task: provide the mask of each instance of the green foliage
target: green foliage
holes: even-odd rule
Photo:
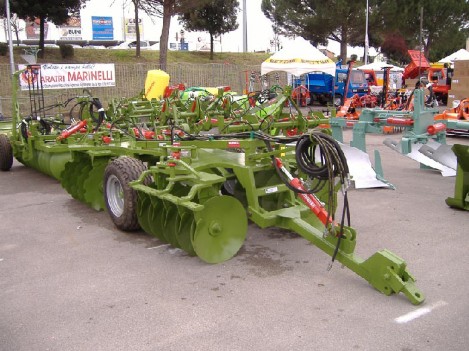
[[[234,30],[238,28],[237,15],[239,4],[238,0],[213,0],[200,7],[198,7],[190,11],[182,13],[179,17],[179,21],[183,24],[184,28],[189,31],[205,31],[210,34],[211,42],[211,57],[213,57],[213,41],[215,37]]]
[[[74,57],[74,49],[72,45],[68,44],[60,44],[59,46],[61,57],[64,59],[66,59]]]
[[[419,46],[420,24],[420,13],[423,6],[423,27],[422,44],[426,56],[431,60],[440,59],[442,53],[450,53],[465,46],[466,29],[469,23],[469,1],[463,0],[369,0],[369,10],[368,33],[370,45],[377,48],[381,47],[382,52],[397,61],[407,60],[407,49],[414,49]],[[316,44],[326,44],[329,39],[341,43],[341,59],[346,61],[346,45],[359,46],[364,46],[366,10],[366,0],[353,1],[343,0],[306,0],[302,1],[292,0],[262,0],[261,7],[264,13],[274,24],[273,28],[275,32],[289,36],[300,36]]]
[[[41,50],[37,56],[41,58],[44,54],[44,25],[46,20],[58,25],[64,24],[71,16],[76,15],[87,0],[40,0],[42,1],[34,0],[10,0],[10,8],[11,12],[17,14],[19,18],[27,20],[28,19],[39,19],[40,29],[40,33],[39,46]]]
[[[408,56],[408,46],[405,40],[401,34],[393,32],[386,35],[382,44],[381,45],[381,52],[386,55],[389,59],[395,62],[405,63],[409,62],[410,58]]]
[[[71,15],[77,14],[77,13],[81,7],[87,0],[43,0],[39,1],[35,0],[10,0],[10,8],[12,13],[16,13],[21,19],[34,18],[43,18],[54,23],[54,24],[59,25],[65,23]]]
[[[8,51],[8,45],[5,43],[0,43],[0,56],[6,56]]]
[[[274,28],[281,34],[289,36],[300,36],[310,41],[314,44],[326,44],[328,40],[333,40],[341,43],[341,57],[344,62],[347,60],[347,44],[352,43],[360,45],[364,45],[364,37],[366,0],[349,1],[347,0],[332,0],[328,1],[318,0],[301,1],[291,0],[262,0],[261,7],[265,15],[275,23]]]
[[[409,49],[415,49],[422,45],[425,55],[431,61],[435,61],[465,46],[465,39],[467,32],[465,29],[469,23],[469,3],[465,0],[447,0],[443,1],[437,0],[382,0],[373,5],[372,10],[374,21],[378,27],[375,29],[380,32],[383,40],[392,33],[399,35],[404,39]],[[422,35],[422,39],[420,43],[420,16],[423,8]]]

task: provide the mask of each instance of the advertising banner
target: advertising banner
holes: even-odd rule
[[[112,17],[104,17],[92,16],[92,26],[93,40],[114,40],[113,29],[113,21]]]
[[[131,41],[136,40],[136,30],[135,19],[133,18],[126,18],[125,21],[124,26],[125,40],[127,41]],[[138,21],[138,25],[140,33],[140,38],[144,37],[143,36],[143,26],[142,21],[140,18]]]
[[[41,64],[42,85],[44,89],[61,89],[102,87],[115,86],[115,68],[114,64]],[[26,71],[21,74],[20,81],[21,90],[28,90],[28,81],[30,78]],[[19,65],[19,69],[25,69],[26,65]]]
[[[33,20],[27,20],[25,24],[26,35],[27,39],[39,39],[40,37],[40,19],[37,18]],[[48,25],[47,21],[44,25],[44,39],[47,39],[48,31]]]
[[[60,40],[82,40],[82,36],[81,19],[78,17],[72,17],[67,21],[66,25],[58,26],[58,28],[60,32]]]

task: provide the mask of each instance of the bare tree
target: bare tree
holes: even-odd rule
[[[21,28],[18,16],[16,14],[12,14],[10,20],[10,27],[15,35],[17,44],[18,46],[20,42],[19,39],[19,33],[25,29]],[[6,30],[8,26],[7,19],[6,17],[1,16],[0,18],[4,19],[3,20],[3,25],[5,29]],[[7,35],[4,36],[7,37]]]

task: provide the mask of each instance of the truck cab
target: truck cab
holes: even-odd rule
[[[445,105],[447,103],[448,93],[451,87],[451,81],[452,80],[448,79],[447,70],[442,64],[431,64],[428,70],[428,81],[433,84],[433,92],[438,100],[442,101]]]
[[[318,72],[312,72],[301,76],[293,81],[293,87],[295,88],[301,85],[305,86],[309,92],[311,103],[316,102],[325,105],[332,102],[336,106],[341,106],[345,98],[349,98],[356,94],[362,96],[368,93],[369,89],[363,70],[351,69],[349,83],[346,96],[344,96],[346,83],[349,70],[346,66],[342,66],[338,65],[336,69],[335,77],[326,73]]]

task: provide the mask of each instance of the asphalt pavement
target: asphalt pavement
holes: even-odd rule
[[[15,162],[11,171],[0,174],[0,351],[61,350],[175,350],[397,350],[402,351],[435,350],[466,351],[469,346],[469,212],[448,208],[444,198],[454,195],[454,177],[443,177],[436,171],[420,169],[418,164],[383,145],[384,135],[367,135],[367,145],[370,155],[375,148],[380,152],[385,176],[397,189],[365,189],[349,191],[352,223],[358,234],[356,253],[365,258],[385,247],[407,261],[409,271],[416,277],[418,287],[427,297],[421,306],[414,306],[402,295],[384,296],[352,272],[336,264],[328,271],[330,257],[303,239],[284,230],[270,228],[262,230],[250,223],[246,242],[236,257],[222,264],[208,265],[143,233],[125,233],[117,230],[105,212],[97,212],[70,197],[55,180]],[[469,144],[469,138],[448,138],[448,143]]]

